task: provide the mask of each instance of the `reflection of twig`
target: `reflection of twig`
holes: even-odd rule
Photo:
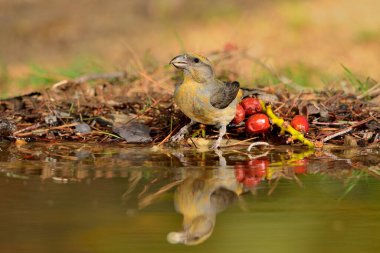
[[[158,196],[176,186],[183,182],[183,180],[177,180],[162,187],[156,192],[145,197],[140,200],[138,204],[139,208],[140,209],[144,208],[152,203]]]
[[[263,157],[266,157],[269,153],[269,151],[267,151],[261,154],[254,156],[253,156],[250,154],[237,150],[230,150],[233,152],[245,155],[251,160]]]
[[[361,178],[364,172],[362,169],[358,174],[359,175],[354,175],[353,177],[349,178],[348,179],[346,183],[348,184],[348,186],[344,193],[343,192],[342,196],[338,199],[341,200],[351,192],[357,185]],[[352,181],[350,180],[353,179]]]
[[[241,210],[245,212],[248,212],[249,210],[248,206],[242,195],[239,195],[238,198],[238,203]]]
[[[330,158],[336,161],[339,160],[345,161],[349,164],[352,165],[351,159],[340,158],[337,156],[331,153],[324,150],[323,153],[324,154]]]
[[[278,176],[280,177],[277,177],[273,185],[270,189],[267,194],[269,196],[273,193],[279,182],[279,181],[282,177],[282,175]]]
[[[371,166],[367,168],[368,173],[373,176],[377,178],[380,178],[380,167],[378,166]]]
[[[145,185],[143,190],[138,194],[138,198],[141,198],[145,193],[146,192],[149,190],[150,186],[154,184],[154,183],[158,181],[158,178],[154,178],[154,179],[149,182],[149,183]]]
[[[122,198],[125,202],[129,197],[130,193],[134,190],[142,177],[142,172],[140,171],[133,171],[130,173],[130,177],[129,180],[131,183],[127,190],[126,191],[122,196]]]
[[[301,180],[294,174],[293,177],[298,185],[300,186],[298,187],[303,187],[303,184]]]

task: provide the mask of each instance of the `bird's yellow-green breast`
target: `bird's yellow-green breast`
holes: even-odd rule
[[[211,105],[210,100],[211,94],[211,90],[207,88],[207,84],[197,82],[190,79],[185,78],[183,83],[178,86],[174,94],[174,98],[175,102],[186,116],[195,121],[200,123],[212,125],[221,124],[227,124],[232,121],[235,115],[237,101],[242,96],[238,94],[237,98],[227,107],[223,109],[217,108]]]

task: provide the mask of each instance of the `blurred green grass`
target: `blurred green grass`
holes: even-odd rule
[[[356,92],[361,93],[372,87],[374,83],[372,79],[356,74],[354,71],[343,65],[341,73],[333,75],[324,72],[319,69],[304,63],[297,63],[271,71],[254,67],[252,68],[254,79],[248,79],[242,75],[237,78],[244,86],[255,87],[274,87],[278,85],[285,85],[290,91],[297,92],[307,89],[311,90],[327,88],[331,88],[332,84],[338,89],[343,87],[335,86],[336,82],[346,80]],[[99,61],[82,58],[78,58],[70,64],[63,67],[53,68],[48,69],[36,64],[29,64],[29,74],[13,80],[11,82],[22,90],[28,88],[28,91],[40,90],[49,87],[58,82],[64,80],[73,80],[84,75],[105,73],[114,71],[117,69],[105,65]],[[160,69],[161,63],[148,52],[142,56],[141,62],[146,70],[152,73],[159,71],[166,71],[168,75],[176,75],[168,68]],[[1,82],[7,83],[9,79],[5,65],[0,65],[0,78]],[[223,69],[217,73],[218,77],[223,80],[228,80],[228,69]],[[129,76],[129,80],[137,80],[142,78],[136,72]],[[10,94],[3,92],[0,98],[6,98]]]

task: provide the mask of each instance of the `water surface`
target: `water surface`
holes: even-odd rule
[[[163,149],[155,150],[148,147],[113,145],[60,143],[50,144],[35,143],[17,147],[9,143],[2,143],[0,154],[0,252],[227,252],[380,252],[380,218],[379,149],[369,149],[314,151],[291,147],[270,148],[248,152],[244,148],[228,149],[218,153],[208,151]]]

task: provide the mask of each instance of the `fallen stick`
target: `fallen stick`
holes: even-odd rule
[[[28,132],[24,132],[16,133],[15,132],[14,137],[26,137],[34,135],[41,135],[46,133],[49,131],[54,130],[58,130],[75,126],[80,124],[77,121],[76,123],[72,123],[59,126],[55,127],[53,127],[46,129],[38,129]]]
[[[375,120],[375,117],[373,116],[371,116],[359,122],[354,125],[350,126],[346,128],[336,132],[322,139],[322,142],[326,142],[338,136],[340,136],[349,132],[353,130],[354,128],[366,123],[372,120]]]
[[[40,127],[40,123],[36,123],[38,124],[32,125],[27,127],[14,132],[13,135],[15,136],[20,133],[27,131],[34,130]]]

